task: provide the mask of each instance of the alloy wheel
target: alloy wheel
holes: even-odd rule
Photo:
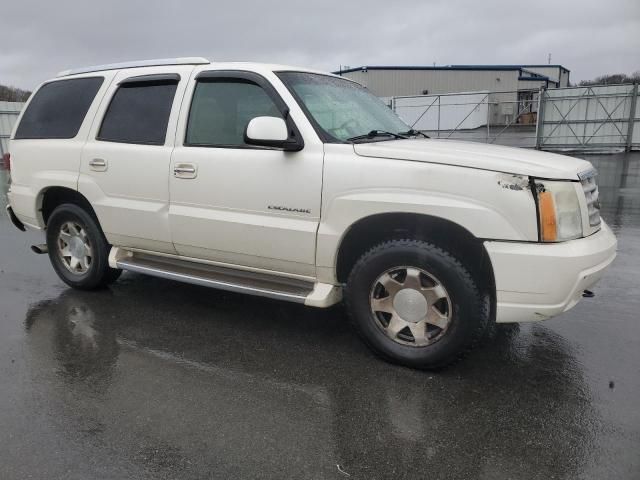
[[[423,269],[406,266],[400,266],[388,270],[378,277],[373,284],[370,295],[371,310],[377,324],[389,338],[400,344],[416,347],[420,347],[432,344],[443,336],[451,323],[452,313],[452,306],[450,297],[446,289],[438,279]]]
[[[90,268],[93,258],[93,250],[84,227],[76,222],[69,221],[61,225],[57,240],[58,254],[61,259],[64,266],[73,274],[80,275],[85,274]]]

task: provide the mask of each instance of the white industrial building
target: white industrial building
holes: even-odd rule
[[[543,86],[548,88],[569,87],[569,70],[560,65],[451,65],[449,66],[366,66],[344,69],[335,73],[356,81],[365,86],[377,96],[386,97],[437,94],[477,91],[514,91],[538,89]]]
[[[569,86],[569,70],[561,65],[450,65],[448,66],[363,66],[355,68],[346,68],[334,73],[356,81],[366,87],[373,93],[391,103],[391,98],[405,97],[401,102],[413,102],[407,97],[426,96],[438,96],[437,105],[451,104],[453,99],[439,96],[454,93],[470,93],[486,95],[486,119],[481,123],[508,124],[524,111],[535,112],[537,93],[541,87],[556,88]],[[426,97],[414,101],[420,104],[425,104]],[[471,100],[471,96],[464,96],[461,101]],[[449,107],[449,112],[456,107]],[[471,119],[465,119],[466,124]]]

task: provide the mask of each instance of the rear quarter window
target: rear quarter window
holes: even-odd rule
[[[104,80],[104,77],[87,77],[81,78],[55,81],[45,84],[38,90],[28,106],[16,131],[14,139],[70,139],[76,136],[97,93]]]

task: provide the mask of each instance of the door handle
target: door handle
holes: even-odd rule
[[[174,165],[173,173],[176,178],[189,179],[196,178],[197,174],[197,168],[195,164],[187,163],[179,163]]]
[[[174,173],[178,174],[183,173],[195,173],[196,171],[196,169],[192,167],[175,167],[174,169]]]
[[[106,160],[98,158],[94,158],[89,161],[89,165],[92,170],[97,171],[106,171],[108,167],[107,168],[107,164]]]

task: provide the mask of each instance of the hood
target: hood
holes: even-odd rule
[[[593,168],[590,162],[572,157],[529,149],[500,146],[464,141],[427,139],[402,139],[379,142],[354,144],[356,154],[367,157],[386,158],[443,164],[552,179],[578,179],[577,174]]]

